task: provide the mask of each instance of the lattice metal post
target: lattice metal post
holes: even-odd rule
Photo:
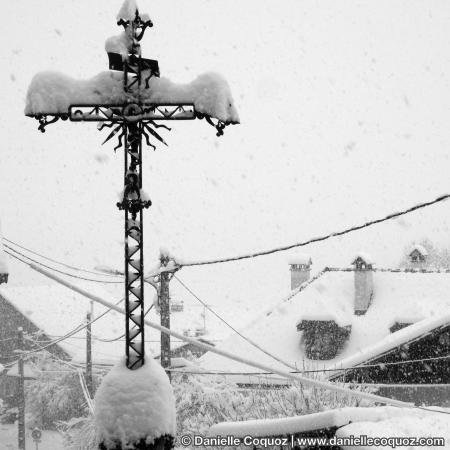
[[[141,367],[144,363],[145,354],[144,345],[144,292],[143,239],[143,208],[150,207],[150,201],[141,200],[142,178],[142,123],[128,123],[123,125],[123,129],[125,140],[124,172],[124,192],[122,202],[117,204],[119,208],[125,210],[125,287],[126,317],[126,348],[127,368],[134,369]]]

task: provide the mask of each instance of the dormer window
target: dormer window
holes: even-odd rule
[[[329,360],[335,358],[344,345],[350,335],[351,329],[351,325],[341,327],[337,325],[335,321],[331,320],[302,320],[297,326],[297,331],[303,331],[302,340],[307,358],[314,360]]]

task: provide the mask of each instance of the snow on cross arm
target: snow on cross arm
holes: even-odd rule
[[[175,399],[168,377],[160,365],[149,357],[141,368],[134,370],[129,370],[126,366],[124,359],[115,366],[104,378],[95,396],[95,420],[98,440],[108,448],[116,448],[117,442],[123,446],[146,439],[146,443],[151,444],[157,439],[164,436],[176,437],[176,422]]]
[[[70,105],[114,105],[138,101],[138,90],[128,93],[123,90],[123,76],[121,72],[105,71],[88,80],[79,80],[58,72],[50,71],[44,71],[36,74],[33,78],[28,89],[26,100],[25,115],[32,116],[49,114],[54,115],[68,115]],[[194,104],[196,111],[228,124],[239,123],[239,118],[228,83],[222,76],[216,73],[204,73],[188,84],[180,84],[174,83],[167,78],[152,77],[149,82],[149,87],[140,89],[140,98],[142,102],[159,103]]]

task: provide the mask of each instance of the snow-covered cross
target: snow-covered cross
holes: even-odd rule
[[[125,0],[117,18],[118,25],[124,27],[121,34],[107,39],[105,46],[109,60],[109,69],[88,80],[77,80],[57,72],[42,72],[35,75],[28,89],[25,114],[39,120],[39,130],[45,132],[46,126],[59,120],[98,122],[99,131],[107,127],[111,130],[104,143],[115,137],[119,139],[115,149],[124,148],[125,167],[123,196],[117,206],[125,212],[125,279],[126,317],[126,364],[129,369],[139,369],[144,363],[144,279],[143,256],[143,209],[150,206],[151,202],[142,189],[142,140],[144,136],[146,144],[154,149],[153,139],[165,144],[164,140],[158,132],[158,128],[170,129],[158,122],[203,118],[216,128],[219,137],[227,125],[239,123],[239,119],[228,84],[220,75],[212,73],[203,74],[189,84],[182,85],[176,84],[165,78],[160,78],[158,61],[142,58],[140,42],[147,28],[153,25],[148,15],[140,13],[135,0]]]

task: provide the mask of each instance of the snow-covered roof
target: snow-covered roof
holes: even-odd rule
[[[36,74],[33,78],[27,91],[25,114],[32,116],[43,114],[68,114],[70,105],[114,105],[137,101],[137,92],[126,93],[123,89],[123,72],[105,71],[88,80],[78,80],[58,72],[46,71]],[[194,104],[196,111],[227,123],[239,123],[239,118],[228,83],[222,76],[216,73],[204,73],[188,84],[175,84],[167,78],[152,77],[149,81],[149,88],[141,87],[140,96],[141,102],[168,104],[172,103],[181,104]],[[115,41],[107,45],[119,45]]]
[[[410,256],[413,252],[417,251],[424,256],[428,256],[428,252],[425,247],[419,244],[415,244],[411,249],[410,254],[409,252]]]
[[[318,369],[342,366],[342,360],[364,354],[365,350],[382,342],[385,338],[389,341],[397,336],[411,339],[425,330],[444,322],[450,322],[450,274],[441,273],[405,273],[373,272],[374,296],[371,305],[365,315],[354,315],[354,272],[338,271],[329,271],[289,300],[280,302],[272,311],[263,315],[257,320],[253,320],[250,326],[241,330],[243,334],[274,355],[300,369]],[[302,333],[297,331],[297,324],[302,320],[335,320],[339,326],[351,325],[351,333],[342,350],[331,360],[311,360],[306,357],[301,339]],[[285,367],[257,349],[237,335],[232,335],[217,347],[277,368]],[[199,361],[204,369],[239,372],[258,372],[243,364],[228,360],[210,352],[202,356]],[[409,323],[413,321],[423,321],[414,326],[397,332],[391,336],[390,328],[396,321]]]
[[[383,339],[337,362],[336,367],[348,368],[361,364],[400,346],[443,326],[450,325],[450,311],[448,307],[443,314],[421,320],[394,333],[388,335]],[[408,323],[406,319],[403,323]]]
[[[0,295],[8,301],[21,313],[43,331],[49,339],[59,337],[86,323],[86,315],[90,308],[90,301],[86,298],[59,284],[19,287],[0,286]],[[102,363],[116,361],[123,353],[122,346],[115,342],[101,342],[96,338],[112,339],[122,334],[124,330],[124,318],[116,312],[111,311],[92,325],[92,336],[93,362]],[[69,338],[58,343],[58,346],[68,353],[74,360],[84,362],[86,349],[86,330],[84,329]],[[118,298],[97,285],[86,284],[82,286],[90,292],[103,298],[116,302]],[[108,308],[98,305],[94,305],[94,317],[104,312]]]
[[[307,415],[276,419],[251,420],[239,422],[225,422],[214,425],[208,431],[208,436],[231,436],[242,438],[248,435],[255,437],[284,436],[291,434],[308,432],[330,427],[339,427],[336,436],[343,437],[366,435],[372,437],[444,437],[449,443],[450,433],[448,415],[435,412],[389,407],[348,407],[340,409],[326,411]],[[442,411],[448,413],[444,408]]]
[[[300,253],[288,259],[288,264],[291,265],[298,265],[296,264],[303,265],[309,265],[313,262],[312,261],[310,254]]]

